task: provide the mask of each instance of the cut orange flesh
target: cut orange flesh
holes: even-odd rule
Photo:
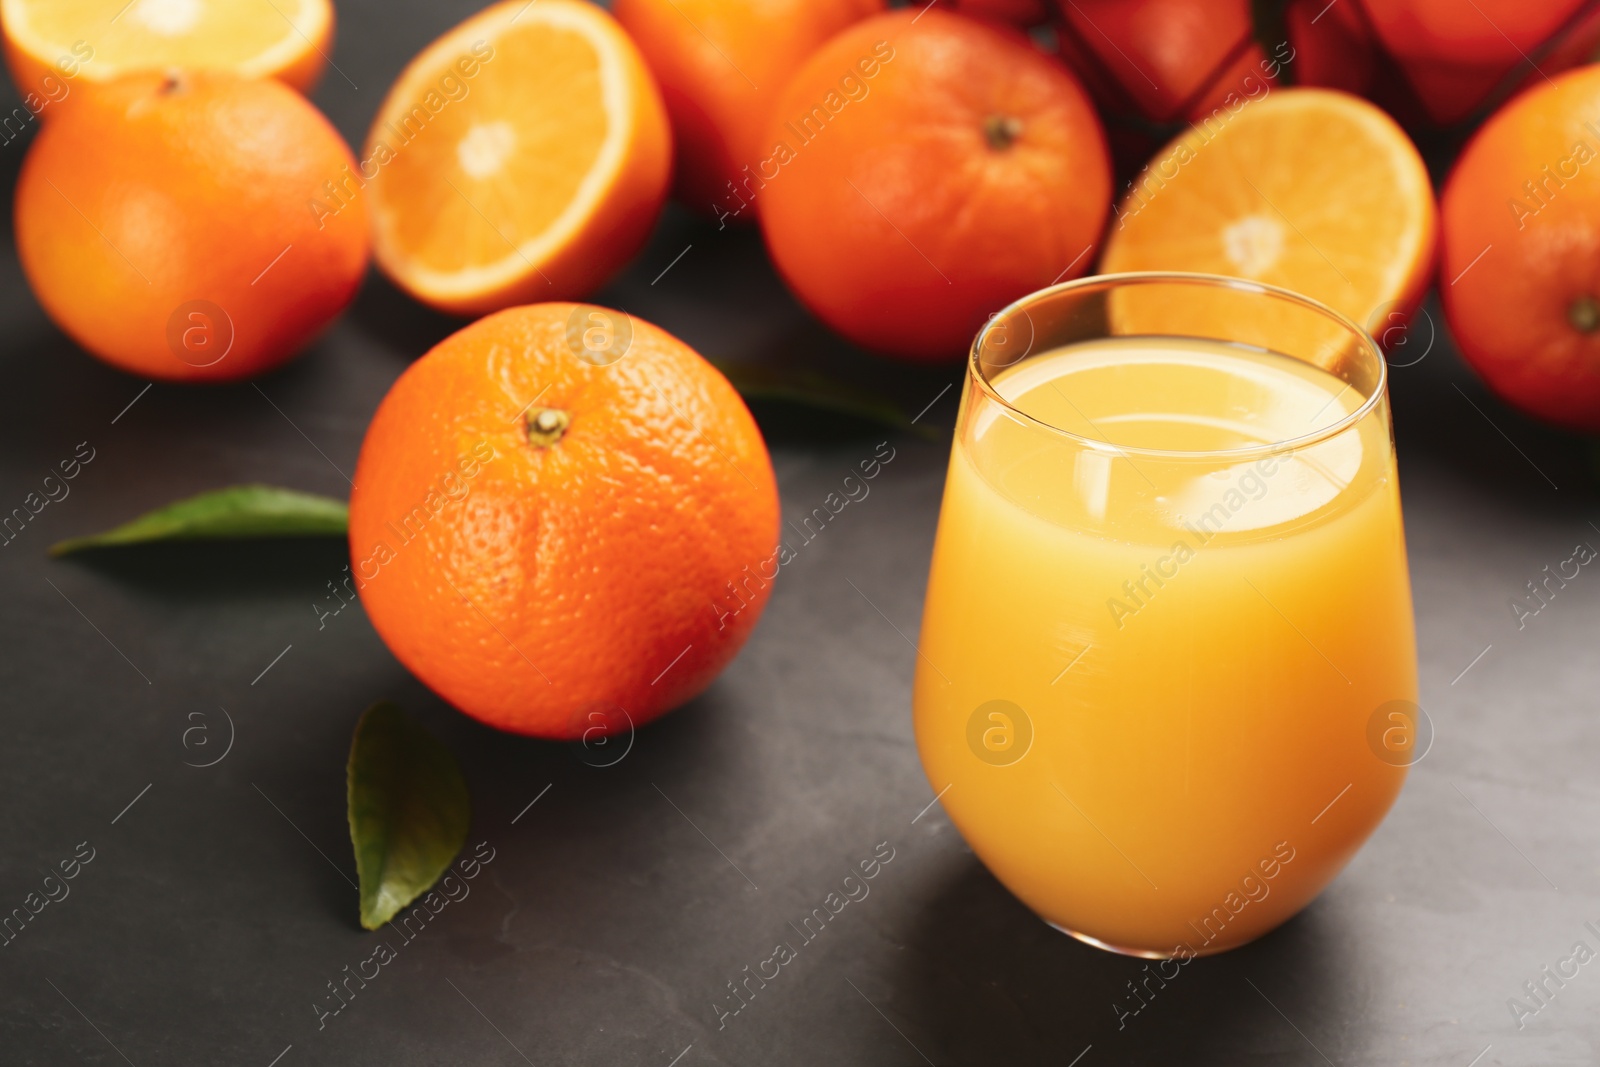
[[[1406,134],[1378,108],[1354,96],[1328,89],[1278,89],[1231,112],[1224,109],[1164,147],[1136,177],[1116,211],[1102,263],[1102,271],[1191,271],[1245,278],[1286,288],[1323,302],[1371,331],[1386,324],[1389,313],[1408,314],[1422,296],[1432,274],[1437,226],[1435,199],[1425,166]]]
[[[403,73],[380,109],[363,154],[362,171],[371,200],[378,262],[397,284],[425,302],[455,313],[475,314],[523,302],[582,296],[599,285],[639,249],[661,209],[670,176],[671,144],[663,103],[633,44],[605,11],[581,0],[506,0],[471,18],[428,47]]]
[[[23,92],[43,92],[46,99],[55,99],[41,84],[47,74],[99,84],[129,72],[157,69],[221,70],[247,77],[275,77],[302,91],[309,89],[321,74],[331,42],[335,18],[330,0],[67,0],[0,0],[8,63]]]

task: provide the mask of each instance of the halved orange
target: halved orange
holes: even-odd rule
[[[221,70],[247,77],[275,77],[303,92],[315,84],[326,63],[334,28],[332,0],[276,0],[244,3],[237,0],[0,0],[7,63],[20,90],[48,103],[69,97],[75,80],[90,85],[106,82],[128,72],[157,69]]]
[[[1323,302],[1376,334],[1413,313],[1430,281],[1435,260],[1437,209],[1427,170],[1409,138],[1384,112],[1360,98],[1333,90],[1287,87],[1217,114],[1185,132],[1155,155],[1117,206],[1101,265],[1102,271],[1192,271],[1247,278],[1289,289]]]
[[[664,205],[670,179],[672,143],[661,95],[634,45],[609,14],[584,0],[505,0],[472,17],[429,46],[405,69],[376,116],[361,163],[374,224],[377,261],[396,284],[427,304],[458,314],[477,314],[521,303],[581,297],[600,285],[639,250]]]

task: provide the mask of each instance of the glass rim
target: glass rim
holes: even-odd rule
[[[1166,459],[1251,458],[1292,452],[1343,434],[1363,421],[1387,394],[1388,364],[1380,348],[1365,329],[1344,314],[1315,299],[1285,288],[1245,279],[1200,272],[1140,271],[1092,275],[1045,287],[1021,297],[992,315],[975,337],[968,356],[968,377],[1009,416],[1087,447],[1119,456],[1134,455]],[[1182,284],[1235,290],[1289,301],[1324,317],[1350,332],[1377,362],[1377,376],[1370,394],[1357,408],[1326,426],[1292,438],[1239,448],[1211,450],[1174,450],[1121,445],[1071,431],[1026,413],[1000,394],[983,369],[981,354],[992,330],[1006,317],[1063,293],[1092,288],[1157,283]]]

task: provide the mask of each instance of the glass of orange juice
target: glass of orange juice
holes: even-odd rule
[[[1186,958],[1228,950],[1266,933],[1299,911],[1337,874],[1394,802],[1417,743],[1415,639],[1383,360],[1371,338],[1354,323],[1306,297],[1242,280],[1180,273],[1092,277],[1041,291],[1000,312],[977,337],[970,359],[930,573],[915,683],[914,724],[923,765],[951,820],[993,875],[1050,924],[1091,944],[1141,957]]]

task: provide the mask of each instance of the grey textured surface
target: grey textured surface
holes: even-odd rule
[[[1600,965],[1585,966],[1519,1031],[1506,1002],[1600,927],[1600,727],[1595,708],[1600,580],[1586,570],[1521,630],[1506,603],[1529,579],[1600,535],[1580,443],[1542,431],[1487,397],[1442,340],[1393,379],[1426,706],[1438,736],[1386,823],[1336,883],[1299,918],[1245,950],[1195,963],[1119,1031],[1114,1010],[1141,965],[1080,946],[1037,921],[978,865],[934,805],[911,739],[909,694],[914,652],[892,626],[915,635],[948,443],[897,435],[886,471],[786,568],[751,645],[706,696],[638,734],[625,759],[495,734],[440,704],[393,660],[356,607],[318,624],[313,606],[346,562],[339,545],[158,549],[59,563],[43,554],[51,540],[107,526],[176,496],[252,479],[341,494],[369,417],[395,375],[456,324],[418,309],[377,278],[308,357],[252,386],[153,389],[88,359],[50,327],[23,285],[8,232],[0,257],[0,507],[9,511],[84,440],[95,459],[0,555],[0,910],[18,906],[83,841],[95,856],[0,956],[0,1060],[8,1064],[679,1064],[1339,1064],[1594,1064],[1600,1042]],[[343,810],[343,761],[358,712],[382,696],[399,700],[459,754],[475,798],[473,841],[488,841],[495,859],[425,931],[321,1029],[315,1004],[384,937],[359,930]],[[763,264],[757,237],[670,216],[634,270],[598,298],[660,323],[711,355],[814,360],[881,382],[913,413],[936,397],[955,370],[910,372],[853,355],[807,320]],[[354,142],[404,60],[475,5],[343,0],[336,62],[316,98]],[[787,514],[809,512],[883,437],[867,428],[764,410]],[[850,906],[737,1015],[718,1020],[729,989],[883,841],[895,851],[865,899]],[[924,418],[947,433],[955,407],[951,391]],[[25,145],[0,146],[8,192]]]

